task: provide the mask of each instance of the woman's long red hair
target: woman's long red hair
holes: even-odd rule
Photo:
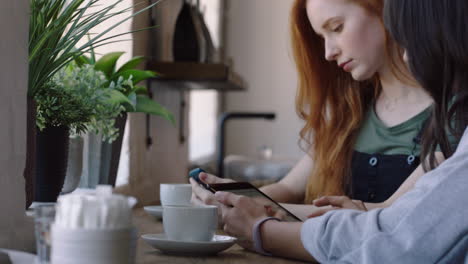
[[[312,29],[306,11],[306,0],[296,0],[293,6],[291,14],[291,27],[292,47],[298,73],[299,85],[296,100],[296,110],[299,116],[304,120],[305,124],[300,133],[301,138],[306,144],[314,163],[314,168],[307,184],[305,202],[309,203],[318,196],[327,195],[346,195],[350,180],[350,172],[353,150],[357,134],[370,103],[379,91],[379,84],[377,76],[370,80],[362,82],[355,81],[350,74],[344,72],[335,63],[331,63],[325,60],[325,51],[323,41]],[[356,2],[367,10],[369,14],[382,18],[383,0],[361,0]],[[401,53],[394,43],[387,38],[387,51],[392,53],[398,49],[398,56],[389,55],[390,61],[395,57],[401,58]],[[398,65],[396,61],[391,65]]]

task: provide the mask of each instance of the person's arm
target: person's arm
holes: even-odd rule
[[[309,155],[305,155],[294,167],[280,182],[265,186],[259,189],[277,202],[297,202],[302,203],[305,193],[305,187],[312,170],[312,159]],[[190,182],[192,186],[192,197],[191,202],[194,204],[201,205],[205,204],[218,206],[218,212],[220,216],[219,223],[222,224],[221,212],[224,209],[211,192],[205,189],[191,178]],[[285,208],[291,211],[301,219],[306,219],[309,214],[312,213],[315,207],[311,205],[306,206],[290,205],[286,205]],[[200,180],[208,184],[234,182],[229,179],[223,179],[207,173],[199,173]]]
[[[305,193],[305,187],[312,170],[312,160],[309,155],[305,155],[283,179],[276,183],[261,187],[260,190],[278,202],[289,203],[302,203]],[[192,203],[197,204],[209,204],[216,205],[218,204],[212,193],[206,190],[192,179],[189,180],[192,185]],[[200,173],[199,177],[204,182],[208,184],[234,182],[229,179],[224,179],[205,173]]]
[[[288,204],[280,203],[280,205],[284,207],[287,210],[304,221],[311,215],[313,215],[317,212],[321,212],[323,210],[332,208],[332,206],[328,206],[318,207],[314,205],[308,204]]]
[[[285,177],[278,182],[268,185],[261,187],[260,190],[269,196],[276,201],[282,203],[303,203],[305,195],[305,188],[307,185],[308,180],[311,175],[313,164],[312,158],[307,153],[294,167]]]
[[[468,246],[467,223],[468,211],[460,209],[466,207],[467,200],[466,191],[468,182],[468,128],[465,136],[466,140],[459,145],[457,152],[438,167],[419,178],[414,187],[403,195],[390,206],[386,208],[380,208],[367,212],[352,210],[337,210],[318,217],[307,220],[302,226],[301,237],[304,247],[320,262],[371,263],[460,263],[466,260],[466,250]]]
[[[253,250],[254,239],[253,238],[253,228],[256,222],[269,216],[268,212],[263,205],[259,203],[254,199],[248,197],[237,195],[227,192],[217,192],[215,196],[218,201],[225,206],[222,215],[223,222],[225,223],[224,228],[225,232],[240,239],[240,245],[249,250]],[[315,260],[305,249],[302,245],[300,234],[301,230],[302,222],[278,222],[274,220],[269,220],[260,225],[260,232],[263,250],[264,250],[276,256],[311,261]]]
[[[306,261],[317,262],[304,247],[301,241],[301,233],[302,223],[298,222],[297,223],[289,222],[281,222],[270,220],[262,224],[261,229],[262,244],[264,250],[271,253],[276,256],[278,256]]]

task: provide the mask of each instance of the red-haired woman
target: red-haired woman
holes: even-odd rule
[[[424,172],[420,164],[420,139],[433,101],[427,92],[419,86],[411,76],[402,58],[402,51],[390,37],[384,27],[382,18],[383,0],[295,0],[291,14],[292,45],[299,78],[299,87],[297,95],[297,111],[305,123],[300,136],[306,144],[308,152],[287,176],[277,183],[263,187],[263,191],[277,201],[287,203],[286,207],[301,218],[319,215],[331,208],[319,209],[310,204],[317,198],[327,195],[345,195],[352,198],[343,207],[365,210],[387,206],[403,193],[412,188],[413,184]],[[217,204],[212,194],[193,182],[193,201],[210,204]],[[208,183],[227,181],[202,173],[199,178]],[[328,198],[315,200],[315,205],[336,204]],[[443,161],[443,155],[436,153],[439,162]],[[293,203],[305,203],[310,205],[293,205]]]
[[[311,218],[304,222],[286,222],[270,217],[262,204],[250,198],[225,192],[217,192],[214,197],[225,206],[222,214],[227,234],[242,238],[242,245],[262,253],[306,260],[316,260],[321,263],[468,263],[468,195],[468,74],[468,33],[467,22],[468,0],[385,0],[385,23],[394,39],[405,48],[408,65],[415,77],[434,100],[430,123],[423,139],[423,154],[424,166],[435,169],[420,177],[414,187],[389,206],[365,212],[357,210],[336,210],[319,217]],[[326,17],[330,10],[321,4],[328,3],[343,7],[346,13],[360,14],[353,1],[337,0],[307,0],[307,5],[314,30],[324,36],[327,44],[327,33],[318,28],[315,20],[322,15]],[[436,168],[433,162],[438,148],[446,155],[447,159]],[[450,136],[460,141],[455,151],[450,142]],[[312,7],[320,9],[321,15],[309,11]],[[345,15],[345,27],[351,25]]]

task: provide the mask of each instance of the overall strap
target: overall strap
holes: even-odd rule
[[[432,117],[428,117],[423,123],[423,124],[420,130],[419,129],[417,136],[413,138],[413,142],[417,145],[420,145],[422,141],[422,137],[426,129],[429,124],[430,118]]]

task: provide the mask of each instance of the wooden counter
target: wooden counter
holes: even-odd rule
[[[262,263],[275,264],[304,263],[302,262],[279,258],[268,257],[243,250],[240,246],[236,245],[214,256],[193,257],[187,256],[183,256],[167,255],[153,248],[140,238],[137,245],[137,255],[136,264],[150,264],[161,263],[180,264],[184,263],[199,264],[216,264],[220,263],[239,264],[253,263],[260,264]],[[147,214],[142,208],[134,210],[134,222],[139,231],[139,235],[151,233],[155,234],[163,232],[162,222],[156,220],[151,216]]]

